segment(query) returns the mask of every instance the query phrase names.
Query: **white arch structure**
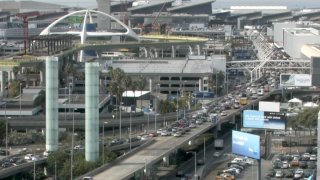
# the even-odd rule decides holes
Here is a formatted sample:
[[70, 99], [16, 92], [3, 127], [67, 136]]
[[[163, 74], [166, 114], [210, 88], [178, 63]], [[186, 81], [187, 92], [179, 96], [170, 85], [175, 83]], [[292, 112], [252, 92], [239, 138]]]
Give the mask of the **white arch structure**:
[[[128, 36], [134, 39], [139, 40], [139, 38], [135, 32], [130, 28], [119, 20], [112, 16], [103, 12], [92, 10], [80, 10], [78, 11], [72, 12], [64, 16], [63, 16], [52, 23], [41, 32], [40, 35], [62, 34], [67, 34], [76, 35], [80, 36], [80, 40], [81, 44], [85, 43], [87, 37], [91, 37], [120, 36]], [[113, 20], [119, 24], [125, 29], [126, 29], [126, 32], [111, 32], [105, 31], [91, 32], [87, 32], [86, 27], [88, 17], [89, 15], [89, 23], [93, 23], [92, 18], [92, 13], [94, 13], [102, 15]], [[82, 31], [77, 31], [57, 32], [51, 32], [51, 28], [66, 18], [76, 14], [84, 14], [83, 26], [81, 30]], [[81, 49], [80, 56], [80, 61], [83, 61], [83, 52]]]

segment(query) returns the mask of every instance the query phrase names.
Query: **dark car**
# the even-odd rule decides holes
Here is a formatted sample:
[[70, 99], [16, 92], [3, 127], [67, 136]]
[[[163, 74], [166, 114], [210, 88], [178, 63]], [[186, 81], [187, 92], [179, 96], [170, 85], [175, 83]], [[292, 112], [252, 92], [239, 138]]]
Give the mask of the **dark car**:
[[3, 162], [1, 166], [4, 168], [9, 167], [12, 165], [10, 162], [9, 162], [4, 162], [4, 164]]
[[123, 140], [118, 139], [114, 139], [110, 142], [110, 146], [112, 146], [119, 145], [124, 143]]
[[286, 170], [284, 173], [284, 177], [287, 178], [293, 178], [294, 176], [294, 171], [292, 170]]
[[[131, 142], [135, 142], [141, 140], [136, 137], [132, 137], [131, 140]], [[126, 140], [128, 144], [129, 142], [130, 144], [130, 138], [129, 138]]]
[[307, 162], [307, 168], [310, 169], [315, 169], [316, 167], [316, 163], [314, 161], [311, 161]]
[[270, 177], [274, 177], [275, 175], [275, 171], [271, 169], [272, 170], [269, 170], [266, 174], [266, 176]]
[[177, 171], [176, 173], [176, 177], [182, 178], [185, 177], [185, 173], [182, 171]]
[[307, 167], [307, 162], [305, 161], [299, 161], [299, 168], [306, 169]]

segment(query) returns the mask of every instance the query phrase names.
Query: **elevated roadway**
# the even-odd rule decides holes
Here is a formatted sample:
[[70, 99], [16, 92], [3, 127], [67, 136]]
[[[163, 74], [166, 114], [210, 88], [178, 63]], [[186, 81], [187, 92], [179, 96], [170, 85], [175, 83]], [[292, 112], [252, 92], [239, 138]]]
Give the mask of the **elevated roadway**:
[[178, 138], [174, 137], [157, 137], [155, 143], [133, 154], [125, 159], [114, 164], [110, 167], [104, 171], [100, 173], [93, 176], [95, 180], [103, 180], [107, 177], [111, 180], [125, 179], [129, 179], [134, 176], [135, 172], [142, 172], [144, 168], [156, 163], [166, 156], [173, 152], [178, 148], [185, 145], [188, 141], [202, 134], [216, 126], [229, 121], [235, 115], [245, 109], [250, 109], [252, 105], [263, 99], [267, 98], [272, 92], [264, 94], [266, 95], [258, 98], [258, 99], [250, 101], [246, 106], [243, 106], [239, 109], [228, 110], [227, 113], [228, 115], [224, 117], [220, 117], [217, 124], [213, 124], [210, 122], [201, 125], [195, 129], [183, 136]]
[[0, 173], [0, 179], [4, 179], [10, 176], [14, 175], [18, 172], [28, 171], [29, 170], [33, 169], [34, 165], [36, 165], [36, 166], [40, 164], [42, 164], [47, 160], [45, 159], [41, 159], [36, 161], [24, 163], [20, 165], [16, 166], [12, 166], [1, 170]]

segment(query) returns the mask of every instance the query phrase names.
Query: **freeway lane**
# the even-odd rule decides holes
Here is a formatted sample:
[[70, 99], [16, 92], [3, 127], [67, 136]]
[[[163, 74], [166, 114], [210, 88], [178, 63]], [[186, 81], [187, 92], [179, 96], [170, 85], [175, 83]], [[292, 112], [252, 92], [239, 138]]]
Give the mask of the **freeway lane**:
[[196, 135], [204, 132], [213, 127], [212, 123], [205, 123], [187, 134], [183, 136], [178, 138], [174, 137], [157, 137], [155, 143], [125, 159], [115, 164], [111, 167], [103, 172], [94, 176], [94, 180], [105, 180], [107, 176], [109, 180], [129, 179], [135, 171], [143, 170], [146, 162], [148, 168], [148, 164], [153, 164], [162, 159], [163, 156], [173, 151], [177, 148], [185, 144]]

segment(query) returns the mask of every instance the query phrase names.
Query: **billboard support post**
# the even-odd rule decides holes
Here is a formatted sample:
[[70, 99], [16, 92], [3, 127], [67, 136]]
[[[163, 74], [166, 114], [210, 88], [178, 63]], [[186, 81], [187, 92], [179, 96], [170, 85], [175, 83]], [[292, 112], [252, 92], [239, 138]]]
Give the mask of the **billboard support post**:
[[256, 179], [261, 180], [261, 159], [258, 159], [258, 178]]

